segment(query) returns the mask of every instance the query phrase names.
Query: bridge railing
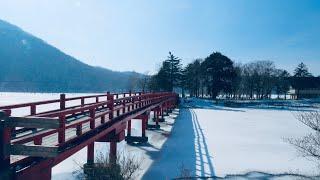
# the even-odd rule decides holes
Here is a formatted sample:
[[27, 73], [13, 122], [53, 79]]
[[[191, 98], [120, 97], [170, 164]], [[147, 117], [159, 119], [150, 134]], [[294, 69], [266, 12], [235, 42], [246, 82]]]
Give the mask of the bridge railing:
[[[106, 95], [87, 96], [70, 98], [65, 98], [65, 94], [60, 96], [63, 97], [58, 100], [53, 100], [29, 103], [20, 104], [9, 106], [2, 106], [0, 109], [5, 110], [10, 115], [11, 111], [17, 108], [26, 107], [33, 107], [40, 105], [60, 102], [60, 108], [58, 109], [31, 115], [27, 117], [8, 117], [6, 122], [8, 127], [13, 128], [17, 127], [24, 128], [35, 128], [34, 132], [27, 134], [10, 138], [10, 145], [7, 149], [13, 154], [22, 155], [30, 155], [30, 152], [37, 154], [40, 148], [42, 152], [46, 152], [49, 156], [53, 156], [58, 153], [58, 149], [53, 147], [61, 147], [70, 142], [84, 133], [88, 132], [112, 120], [117, 117], [132, 113], [140, 108], [144, 108], [150, 105], [166, 100], [173, 100], [177, 96], [172, 93], [128, 93], [129, 96], [116, 94], [107, 93]], [[45, 149], [46, 147], [37, 147], [43, 145], [43, 138], [57, 134], [57, 139], [56, 143], [50, 145], [50, 148]], [[79, 100], [80, 99], [82, 104], [66, 108], [65, 103], [66, 101]], [[82, 99], [86, 99], [89, 98], [95, 98], [97, 99], [95, 103], [84, 104]], [[77, 129], [75, 135], [66, 136], [66, 131], [73, 128]], [[36, 146], [24, 145], [31, 142]], [[99, 97], [106, 97], [106, 100], [100, 100]], [[89, 123], [87, 129], [84, 129], [85, 124]], [[96, 120], [100, 120], [98, 124]]]
[[[26, 103], [17, 104], [11, 105], [0, 106], [0, 109], [8, 109], [12, 110], [22, 108], [29, 108], [29, 113], [28, 115], [32, 116], [38, 114], [37, 110], [37, 106], [54, 104], [58, 103], [60, 107], [60, 109], [71, 108], [80, 107], [85, 105], [92, 104], [93, 104], [104, 100], [101, 99], [103, 99], [107, 100], [107, 94], [90, 95], [86, 96], [80, 96], [76, 97], [66, 98], [65, 94], [60, 94], [60, 99], [41, 101]], [[131, 92], [127, 93], [120, 93], [122, 94], [117, 93], [113, 94], [115, 98], [116, 99], [117, 99], [121, 97], [125, 97], [129, 95], [129, 97], [126, 98], [130, 98], [133, 95], [141, 94], [141, 92], [129, 93]], [[71, 106], [66, 106], [67, 103], [73, 101], [77, 101], [75, 100], [80, 100], [80, 104], [79, 105]], [[86, 102], [86, 100], [95, 100], [95, 102]], [[57, 111], [57, 109], [53, 109], [53, 111]], [[45, 112], [50, 112], [49, 110]]]
[[[68, 98], [67, 99], [65, 94], [60, 94], [60, 98], [58, 99], [51, 100], [41, 101], [26, 103], [16, 104], [12, 105], [0, 106], [0, 110], [9, 110], [11, 111], [13, 115], [18, 114], [19, 111], [19, 116], [21, 116], [21, 110], [25, 110], [29, 109], [29, 113], [25, 114], [26, 117], [31, 116], [41, 115], [44, 116], [44, 115], [52, 113], [62, 111], [60, 110], [79, 108], [77, 107], [82, 107], [95, 104], [99, 102], [103, 102], [107, 101], [107, 94], [90, 95], [86, 96], [81, 96]], [[139, 94], [143, 94], [140, 92], [135, 92], [133, 93], [129, 92], [127, 93], [123, 93], [119, 94], [117, 93], [113, 94], [114, 98], [117, 99], [127, 97], [126, 99], [130, 99], [130, 95], [131, 96]], [[19, 128], [18, 131], [13, 130], [12, 134], [20, 133], [23, 132], [28, 131], [31, 129], [29, 128]], [[41, 109], [46, 109], [41, 111], [38, 111], [39, 107]]]

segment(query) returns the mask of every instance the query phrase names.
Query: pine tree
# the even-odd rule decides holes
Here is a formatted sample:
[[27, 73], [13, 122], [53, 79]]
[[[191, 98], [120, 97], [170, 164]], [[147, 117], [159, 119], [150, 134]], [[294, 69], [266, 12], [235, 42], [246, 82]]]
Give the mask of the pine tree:
[[212, 98], [216, 98], [216, 97], [222, 90], [226, 93], [231, 93], [232, 89], [232, 83], [237, 74], [234, 68], [233, 61], [231, 60], [227, 57], [218, 52], [213, 52], [210, 56], [206, 58], [203, 64], [205, 68], [208, 79], [207, 85], [208, 85], [207, 89], [208, 89], [210, 93]]
[[294, 77], [311, 77], [313, 76], [308, 70], [307, 66], [306, 66], [302, 61], [294, 71]]
[[172, 54], [170, 51], [168, 57], [162, 64], [157, 74], [152, 76], [149, 86], [153, 91], [173, 91], [174, 87], [180, 86], [181, 84], [181, 66], [180, 59]]
[[169, 52], [169, 56], [168, 56], [167, 60], [165, 60], [163, 65], [167, 68], [165, 68], [167, 75], [168, 73], [169, 83], [169, 91], [173, 91], [173, 88], [179, 85], [181, 76], [181, 66], [182, 66], [180, 61], [182, 60], [172, 54], [173, 53]]

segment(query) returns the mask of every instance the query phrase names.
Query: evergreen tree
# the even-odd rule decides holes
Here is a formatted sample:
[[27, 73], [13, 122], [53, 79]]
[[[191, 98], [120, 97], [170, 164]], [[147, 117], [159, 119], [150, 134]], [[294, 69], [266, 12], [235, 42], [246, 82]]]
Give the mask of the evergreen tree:
[[294, 71], [294, 77], [311, 77], [313, 76], [308, 70], [307, 66], [306, 66], [302, 61]]
[[207, 87], [212, 98], [216, 98], [216, 97], [221, 91], [229, 93], [232, 91], [232, 82], [236, 76], [236, 72], [234, 68], [233, 61], [232, 61], [227, 57], [218, 52], [214, 52], [216, 53], [212, 53], [209, 57], [207, 57], [203, 63], [205, 68], [206, 68], [206, 73], [208, 77], [208, 87]]
[[169, 79], [169, 86], [168, 90], [171, 91], [173, 91], [173, 88], [178, 86], [179, 85], [180, 85], [181, 72], [182, 66], [180, 61], [182, 60], [172, 54], [173, 53], [169, 52], [169, 56], [168, 56], [167, 60], [165, 60], [163, 65], [164, 69], [165, 72]]
[[149, 86], [151, 90], [156, 91], [173, 91], [173, 88], [181, 85], [180, 80], [181, 82], [181, 66], [180, 59], [172, 54], [170, 51], [168, 57], [162, 64], [157, 74], [153, 75], [150, 81]]
[[305, 88], [306, 88], [305, 79], [308, 78], [313, 77], [313, 76], [308, 70], [307, 66], [302, 62], [301, 62], [295, 70], [294, 73], [294, 77], [292, 81], [292, 86], [296, 89], [297, 99], [300, 99], [300, 91]]
[[190, 95], [190, 96], [194, 96], [198, 97], [199, 96], [201, 81], [201, 74], [202, 76], [201, 69], [201, 61], [202, 60], [198, 59], [193, 62], [187, 65], [185, 69], [184, 70], [184, 77], [185, 81], [184, 82], [185, 88], [189, 91]]
[[275, 78], [276, 78], [274, 86], [275, 88], [275, 90], [278, 96], [278, 100], [280, 96], [280, 94], [284, 94], [286, 99], [287, 92], [289, 91], [290, 85], [290, 80], [289, 82], [290, 75], [286, 70], [278, 69], [275, 72]]

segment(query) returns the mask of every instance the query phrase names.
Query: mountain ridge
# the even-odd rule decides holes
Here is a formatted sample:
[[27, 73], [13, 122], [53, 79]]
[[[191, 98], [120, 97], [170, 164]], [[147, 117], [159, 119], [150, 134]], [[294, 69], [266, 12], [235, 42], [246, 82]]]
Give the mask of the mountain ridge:
[[134, 72], [123, 72], [113, 71], [109, 69], [98, 66], [91, 66], [65, 53], [59, 49], [49, 44], [43, 40], [34, 36], [18, 27], [0, 19], [0, 65], [1, 69], [0, 74], [0, 91], [11, 91], [44, 92], [94, 92], [117, 91], [126, 90], [131, 77], [134, 76], [141, 76], [141, 74]]

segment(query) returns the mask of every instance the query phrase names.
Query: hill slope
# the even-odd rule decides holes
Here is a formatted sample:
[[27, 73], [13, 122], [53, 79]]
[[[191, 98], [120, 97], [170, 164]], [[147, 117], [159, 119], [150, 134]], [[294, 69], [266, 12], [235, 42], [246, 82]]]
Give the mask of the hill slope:
[[21, 91], [44, 92], [100, 92], [109, 90], [113, 91], [125, 89], [131, 76], [136, 75], [138, 73], [130, 72], [117, 72], [99, 67], [90, 66], [62, 52], [56, 48], [37, 38], [15, 26], [1, 20], [0, 21], [0, 91]]

